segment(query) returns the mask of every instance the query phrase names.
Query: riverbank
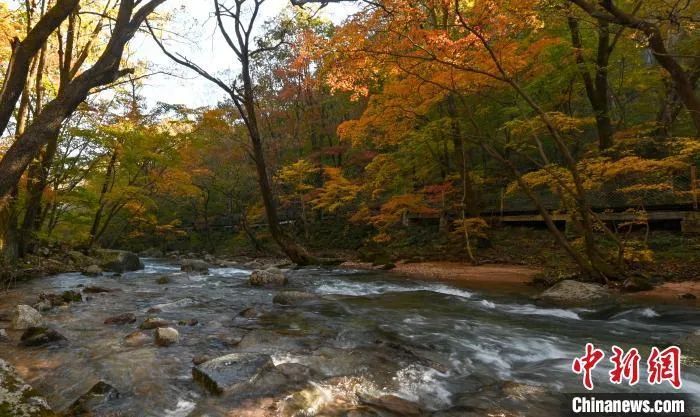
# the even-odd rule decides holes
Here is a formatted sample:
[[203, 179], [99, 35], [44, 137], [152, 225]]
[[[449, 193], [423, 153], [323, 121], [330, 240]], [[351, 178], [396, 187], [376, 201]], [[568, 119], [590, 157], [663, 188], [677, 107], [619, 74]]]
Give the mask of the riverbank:
[[[498, 264], [474, 265], [467, 263], [448, 261], [429, 261], [431, 262], [398, 263], [389, 271], [391, 274], [405, 276], [415, 280], [440, 281], [456, 283], [461, 286], [493, 292], [528, 295], [541, 291], [542, 285], [536, 280], [545, 270], [533, 266]], [[664, 282], [650, 290], [635, 292], [623, 292], [618, 289], [614, 292], [624, 301], [651, 303], [678, 304], [700, 308], [700, 281]], [[370, 263], [350, 261], [344, 263], [340, 266], [347, 269], [376, 270], [378, 268]]]

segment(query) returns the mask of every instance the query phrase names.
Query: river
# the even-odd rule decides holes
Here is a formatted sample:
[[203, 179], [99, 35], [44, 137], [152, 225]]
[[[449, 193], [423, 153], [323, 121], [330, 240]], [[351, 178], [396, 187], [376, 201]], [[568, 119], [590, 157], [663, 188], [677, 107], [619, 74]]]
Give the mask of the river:
[[[4, 343], [0, 356], [16, 366], [22, 375], [58, 410], [65, 408], [98, 381], [105, 381], [118, 389], [122, 396], [99, 406], [100, 415], [151, 417], [234, 416], [229, 411], [246, 398], [268, 395], [283, 403], [286, 415], [345, 415], [364, 398], [389, 393], [419, 404], [427, 415], [446, 416], [491, 414], [534, 416], [556, 415], [561, 412], [562, 393], [582, 392], [581, 377], [571, 371], [572, 359], [583, 354], [584, 345], [590, 341], [609, 355], [611, 345], [640, 348], [643, 367], [651, 345], [665, 347], [700, 327], [700, 311], [680, 306], [629, 305], [605, 312], [535, 306], [526, 296], [500, 295], [438, 282], [420, 282], [382, 272], [321, 269], [289, 270], [290, 288], [318, 294], [320, 299], [292, 307], [272, 305], [275, 290], [250, 287], [247, 282], [249, 271], [233, 268], [214, 268], [209, 275], [182, 274], [177, 266], [164, 261], [147, 260], [145, 270], [114, 277], [89, 278], [76, 273], [64, 274], [21, 284], [0, 299], [0, 312], [7, 312], [18, 303], [33, 304], [40, 292], [59, 292], [96, 284], [118, 291], [87, 295], [88, 300], [44, 313], [47, 320], [69, 341], [47, 348], [24, 348]], [[209, 395], [192, 380], [192, 358], [201, 355], [213, 357], [241, 350], [269, 353], [276, 365], [292, 362], [310, 367], [312, 373], [304, 384], [267, 390], [258, 386], [253, 393], [217, 396]], [[175, 346], [157, 347], [152, 343], [128, 347], [123, 340], [146, 317], [154, 315], [173, 322], [197, 320], [176, 326], [182, 340]], [[595, 392], [671, 392], [668, 386], [649, 387], [644, 381], [634, 388], [609, 384], [607, 374], [611, 365], [606, 358], [594, 371]], [[686, 361], [683, 365], [683, 392], [700, 397], [700, 364]], [[104, 325], [105, 318], [127, 312], [136, 313], [138, 322], [122, 326]], [[260, 312], [256, 317], [244, 318], [238, 312], [253, 306]], [[169, 284], [158, 284], [156, 277], [169, 276]], [[146, 313], [153, 308], [160, 310], [156, 315]]]

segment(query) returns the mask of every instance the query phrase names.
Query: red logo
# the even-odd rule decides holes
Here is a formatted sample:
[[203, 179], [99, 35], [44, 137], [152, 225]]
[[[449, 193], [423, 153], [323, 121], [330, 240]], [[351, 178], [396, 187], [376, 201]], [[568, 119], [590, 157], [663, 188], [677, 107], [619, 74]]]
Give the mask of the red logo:
[[680, 365], [681, 351], [679, 347], [675, 346], [671, 346], [661, 351], [654, 346], [647, 361], [648, 369], [648, 382], [650, 385], [661, 384], [667, 380], [675, 389], [680, 389], [682, 385], [680, 370]]
[[587, 342], [586, 347], [586, 353], [584, 356], [575, 359], [572, 365], [572, 369], [574, 373], [579, 374], [583, 373], [583, 384], [586, 389], [591, 390], [593, 389], [592, 372], [598, 363], [603, 359], [605, 355], [603, 351], [595, 348], [593, 344]]
[[610, 382], [614, 384], [621, 384], [623, 379], [627, 380], [629, 385], [632, 386], [638, 383], [639, 379], [639, 367], [641, 356], [636, 348], [631, 349], [625, 353], [622, 349], [617, 346], [612, 346], [613, 355], [610, 359], [614, 366], [614, 369], [609, 372]]
[[[678, 389], [682, 388], [681, 371], [681, 349], [675, 345], [660, 351], [657, 347], [653, 347], [647, 360], [647, 382], [651, 385], [661, 384], [667, 381], [673, 388]], [[640, 379], [640, 368], [641, 356], [637, 348], [632, 348], [625, 352], [621, 347], [612, 346], [612, 355], [609, 360], [613, 364], [613, 368], [609, 373], [609, 381], [613, 384], [622, 384], [625, 380], [630, 387], [636, 385]], [[594, 388], [592, 372], [605, 355], [601, 349], [597, 349], [592, 343], [586, 343], [585, 354], [574, 359], [572, 366], [573, 372], [583, 376], [583, 385], [588, 391]]]

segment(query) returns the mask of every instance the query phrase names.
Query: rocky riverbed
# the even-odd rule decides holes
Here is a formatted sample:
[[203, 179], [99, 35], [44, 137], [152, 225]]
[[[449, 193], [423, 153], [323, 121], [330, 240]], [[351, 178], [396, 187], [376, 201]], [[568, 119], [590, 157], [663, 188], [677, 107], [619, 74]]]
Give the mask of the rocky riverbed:
[[[416, 281], [385, 272], [336, 269], [265, 270], [252, 274], [251, 266], [213, 265], [209, 262], [146, 259], [145, 270], [92, 276], [72, 272], [21, 284], [0, 299], [0, 325], [7, 335], [0, 334], [0, 357], [6, 361], [3, 370], [30, 384], [55, 412], [71, 415], [154, 417], [202, 416], [429, 416], [436, 417], [497, 415], [522, 416], [560, 415], [564, 392], [581, 392], [580, 377], [571, 373], [571, 359], [582, 354], [585, 343], [590, 341], [609, 351], [612, 344], [638, 348], [646, 355], [652, 345], [661, 347], [678, 341], [686, 344], [688, 354], [684, 359], [682, 392], [700, 396], [700, 373], [696, 331], [700, 325], [700, 311], [679, 305], [658, 307], [610, 302], [605, 294], [581, 287], [564, 289], [598, 297], [596, 307], [561, 305], [562, 289], [538, 300], [485, 293], [450, 283]], [[625, 391], [624, 387], [607, 384], [608, 364], [596, 368], [597, 392]], [[652, 389], [640, 386], [634, 392]]]

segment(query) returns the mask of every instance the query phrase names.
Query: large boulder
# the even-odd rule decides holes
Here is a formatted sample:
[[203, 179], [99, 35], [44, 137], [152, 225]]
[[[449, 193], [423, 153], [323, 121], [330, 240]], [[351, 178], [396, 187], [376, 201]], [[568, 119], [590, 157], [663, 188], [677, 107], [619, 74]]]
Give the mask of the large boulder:
[[228, 355], [213, 359], [194, 367], [192, 371], [194, 380], [212, 393], [219, 394], [235, 390], [248, 383], [255, 381], [262, 372], [274, 368], [274, 364], [270, 356], [256, 353], [234, 353]]
[[39, 396], [37, 392], [30, 386], [23, 381], [14, 368], [0, 358], [0, 416], [15, 417], [51, 417], [56, 415], [51, 409], [45, 399]]
[[205, 274], [209, 273], [209, 264], [203, 260], [193, 259], [185, 259], [181, 261], [181, 271], [186, 272], [193, 272]]
[[562, 307], [599, 307], [612, 305], [616, 302], [610, 290], [600, 285], [591, 283], [587, 283], [571, 280], [565, 280], [558, 283], [534, 298], [542, 302]]
[[105, 271], [120, 273], [140, 270], [144, 268], [143, 264], [135, 253], [127, 251], [117, 250], [99, 249], [94, 252], [96, 257], [99, 261], [99, 266]]
[[271, 287], [272, 286], [281, 286], [286, 285], [288, 281], [286, 277], [283, 272], [279, 269], [274, 267], [269, 268], [264, 270], [257, 270], [253, 271], [249, 278], [249, 284], [253, 286]]
[[86, 255], [80, 252], [72, 250], [74, 251], [68, 251], [66, 254], [68, 258], [74, 265], [76, 269], [81, 270], [90, 266], [91, 265], [95, 265], [100, 262], [92, 257]]
[[163, 347], [169, 346], [179, 342], [179, 332], [175, 329], [171, 327], [162, 327], [156, 329], [155, 334], [155, 345]]
[[27, 305], [19, 305], [14, 308], [12, 319], [12, 328], [18, 330], [24, 330], [29, 328], [42, 326], [44, 322], [43, 316], [35, 309]]

